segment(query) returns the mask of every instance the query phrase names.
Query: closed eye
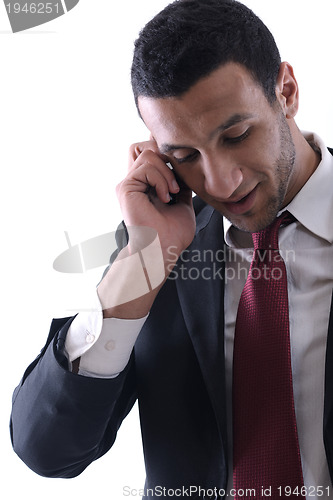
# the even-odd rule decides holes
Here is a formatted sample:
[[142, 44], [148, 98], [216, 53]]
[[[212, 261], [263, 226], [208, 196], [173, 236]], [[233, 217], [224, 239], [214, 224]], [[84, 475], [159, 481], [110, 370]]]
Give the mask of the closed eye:
[[[248, 128], [244, 133], [236, 137], [224, 137], [223, 139], [223, 143], [227, 145], [234, 145], [238, 144], [242, 142], [248, 138], [250, 134], [250, 128]], [[199, 154], [198, 150], [193, 152], [189, 154], [184, 157], [177, 157], [173, 155], [174, 160], [179, 164], [189, 163], [194, 162], [197, 158]]]
[[250, 133], [250, 129], [247, 129], [244, 133], [239, 136], [235, 137], [226, 137], [224, 138], [224, 142], [228, 144], [235, 144], [239, 143], [243, 141], [248, 137]]
[[181, 164], [189, 162], [189, 163], [195, 161], [199, 153], [196, 151], [186, 156], [181, 158], [176, 158], [178, 157], [174, 156], [174, 160], [179, 164]]

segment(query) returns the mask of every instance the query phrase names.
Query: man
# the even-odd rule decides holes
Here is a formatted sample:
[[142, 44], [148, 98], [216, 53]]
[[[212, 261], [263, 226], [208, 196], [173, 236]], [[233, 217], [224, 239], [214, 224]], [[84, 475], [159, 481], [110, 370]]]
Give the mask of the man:
[[[12, 436], [15, 451], [37, 473], [52, 477], [74, 477], [112, 446], [119, 426], [138, 397], [147, 476], [145, 493], [152, 498], [178, 496], [197, 498], [221, 498], [225, 493], [236, 498], [247, 496], [281, 498], [301, 496], [328, 498], [331, 492], [333, 439], [332, 428], [332, 336], [330, 318], [333, 276], [332, 177], [333, 158], [318, 136], [300, 133], [294, 119], [298, 109], [298, 86], [291, 66], [281, 60], [272, 36], [262, 22], [247, 8], [234, 0], [178, 0], [166, 8], [143, 29], [136, 44], [132, 70], [132, 83], [138, 111], [151, 133], [151, 140], [131, 147], [129, 173], [117, 189], [127, 231], [118, 254], [97, 289], [104, 316], [100, 313], [54, 320], [45, 349], [27, 370], [13, 397]], [[260, 363], [271, 359], [258, 340], [241, 358], [239, 352], [245, 339], [240, 320], [250, 263], [248, 257], [257, 233], [262, 235], [286, 209], [293, 218], [279, 230], [279, 246], [286, 265], [289, 303], [288, 327], [280, 342], [286, 342], [292, 373], [291, 398], [288, 403], [282, 398], [278, 380], [288, 377], [273, 348], [278, 374], [269, 366], [263, 371]], [[137, 253], [148, 246], [143, 235], [147, 226], [159, 233], [145, 263], [157, 275], [162, 254], [164, 270], [163, 283], [153, 284]], [[238, 401], [254, 365], [260, 376], [247, 392], [257, 405], [255, 410]], [[150, 286], [146, 293], [123, 300], [137, 285], [143, 270]], [[285, 268], [276, 263], [266, 281], [275, 282], [273, 272]], [[295, 419], [277, 430], [286, 413]], [[270, 323], [279, 322], [284, 313], [278, 308]], [[259, 310], [259, 325], [270, 331]], [[290, 449], [289, 426], [293, 428], [293, 450]], [[268, 296], [263, 309], [277, 301]], [[252, 319], [245, 320], [245, 329], [251, 331]], [[273, 442], [269, 431], [278, 436]], [[260, 425], [251, 417], [257, 414]], [[199, 195], [193, 201], [191, 191]]]

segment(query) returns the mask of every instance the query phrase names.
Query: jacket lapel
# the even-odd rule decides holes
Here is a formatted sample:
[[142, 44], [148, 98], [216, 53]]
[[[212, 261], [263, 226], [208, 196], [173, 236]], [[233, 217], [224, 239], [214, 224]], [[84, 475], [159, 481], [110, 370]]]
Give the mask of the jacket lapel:
[[176, 279], [179, 297], [186, 325], [194, 347], [206, 386], [212, 402], [225, 451], [227, 449], [226, 432], [225, 387], [224, 348], [224, 320], [223, 281], [225, 263], [224, 254], [224, 242], [222, 216], [216, 212], [210, 206], [206, 206], [199, 215], [197, 219], [197, 229], [196, 236], [191, 245], [185, 252], [178, 263], [178, 268], [180, 279]]

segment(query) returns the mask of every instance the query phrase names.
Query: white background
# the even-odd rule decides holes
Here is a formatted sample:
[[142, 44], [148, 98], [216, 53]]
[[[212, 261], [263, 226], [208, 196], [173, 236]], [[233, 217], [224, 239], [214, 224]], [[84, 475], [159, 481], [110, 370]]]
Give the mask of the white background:
[[[146, 139], [149, 135], [138, 118], [131, 93], [129, 77], [133, 43], [141, 27], [169, 2], [164, 0], [131, 0], [116, 2], [109, 0], [82, 0], [68, 14], [40, 27], [12, 35], [4, 4], [0, 3], [0, 117], [1, 219], [1, 354], [2, 358], [1, 423], [0, 427], [1, 443], [2, 498], [49, 500], [64, 498], [99, 498], [121, 500], [124, 485], [139, 490], [144, 486], [144, 471], [137, 411], [136, 407], [120, 429], [116, 444], [111, 452], [93, 464], [80, 477], [70, 480], [41, 478], [29, 470], [11, 450], [8, 427], [12, 391], [18, 383], [25, 368], [38, 353], [45, 341], [52, 317], [69, 316], [84, 306], [88, 294], [100, 277], [102, 268], [83, 275], [68, 275], [55, 272], [52, 267], [53, 259], [67, 247], [64, 231], [68, 231], [72, 244], [115, 229], [121, 217], [113, 189], [126, 172], [128, 147], [131, 143]], [[301, 129], [316, 131], [329, 145], [333, 146], [332, 64], [331, 60], [333, 0], [244, 0], [246, 4], [260, 16], [272, 31], [280, 48], [282, 58], [293, 64], [299, 84], [301, 100], [298, 124]]]

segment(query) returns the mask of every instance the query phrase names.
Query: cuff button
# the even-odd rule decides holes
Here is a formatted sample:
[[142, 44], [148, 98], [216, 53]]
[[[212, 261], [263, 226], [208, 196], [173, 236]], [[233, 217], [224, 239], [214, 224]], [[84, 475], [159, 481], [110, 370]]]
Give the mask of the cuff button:
[[113, 340], [108, 341], [105, 345], [105, 349], [108, 351], [110, 351], [114, 350], [115, 346], [115, 341]]

